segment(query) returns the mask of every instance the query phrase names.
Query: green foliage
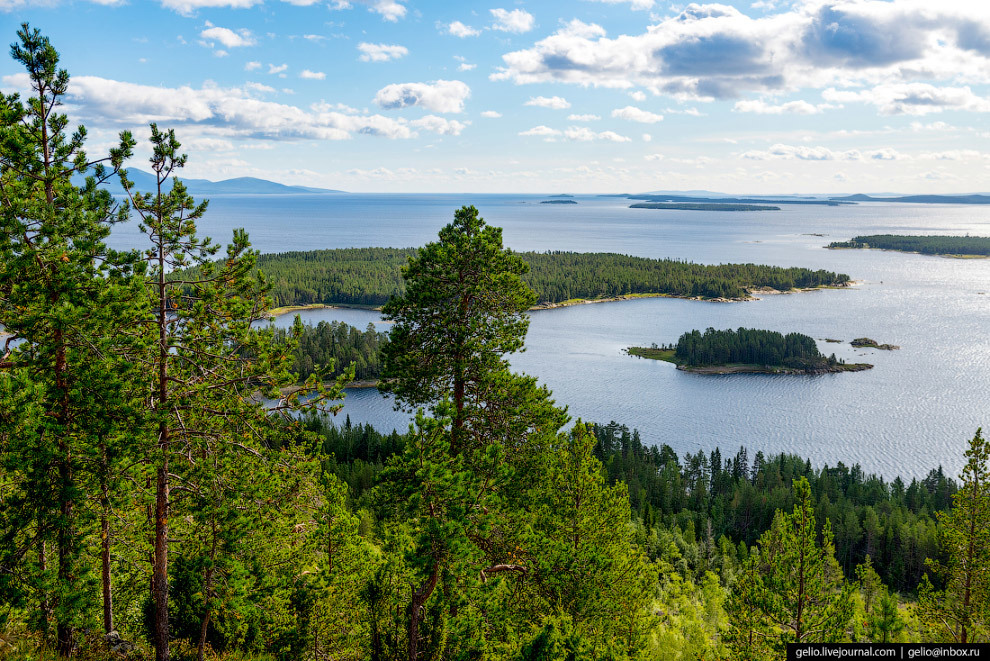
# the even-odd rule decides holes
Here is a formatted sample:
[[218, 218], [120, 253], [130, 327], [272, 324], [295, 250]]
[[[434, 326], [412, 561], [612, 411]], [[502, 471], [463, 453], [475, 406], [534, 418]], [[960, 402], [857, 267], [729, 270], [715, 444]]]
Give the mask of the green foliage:
[[928, 561], [933, 573], [941, 579], [945, 589], [936, 590], [926, 574], [919, 589], [918, 615], [931, 640], [938, 642], [987, 642], [990, 638], [990, 543], [990, 483], [988, 479], [988, 461], [990, 457], [990, 446], [978, 428], [965, 453], [967, 461], [961, 476], [962, 485], [953, 497], [953, 507], [948, 513], [939, 513], [939, 542], [946, 555], [945, 561]]
[[813, 338], [799, 333], [790, 333], [786, 335], [773, 331], [742, 328], [722, 331], [708, 328], [703, 334], [697, 330], [682, 334], [677, 343], [674, 356], [682, 363], [691, 366], [739, 363], [789, 367], [810, 370], [825, 368], [836, 363], [834, 356], [830, 359], [820, 353]]
[[363, 332], [342, 322], [331, 322], [321, 321], [315, 326], [305, 325], [297, 336], [294, 330], [275, 329], [272, 340], [277, 344], [292, 342], [295, 346], [291, 368], [300, 381], [305, 381], [321, 367], [330, 367], [324, 374], [334, 379], [353, 368], [354, 379], [377, 379], [380, 373], [380, 350], [387, 341], [387, 334], [376, 331], [372, 323]]
[[803, 478], [794, 481], [796, 504], [790, 516], [778, 511], [769, 530], [763, 534], [738, 577], [727, 605], [730, 627], [725, 637], [734, 658], [755, 659], [776, 658], [783, 653], [787, 642], [841, 642], [847, 639], [847, 627], [853, 614], [852, 587], [846, 583], [834, 555], [831, 528], [827, 520], [822, 531], [822, 541], [818, 542], [810, 483]]
[[933, 255], [990, 255], [990, 237], [950, 236], [865, 235], [857, 236], [846, 242], [832, 242], [826, 247], [833, 248], [869, 248], [902, 251]]
[[[850, 276], [826, 271], [750, 264], [701, 265], [674, 259], [654, 259], [609, 253], [577, 253], [555, 251], [543, 253], [527, 252], [517, 254], [530, 268], [521, 278], [536, 292], [538, 303], [558, 303], [572, 299], [608, 298], [633, 294], [660, 294], [685, 297], [718, 298], [742, 298], [753, 289], [768, 287], [784, 291], [796, 288], [844, 285]], [[417, 250], [410, 248], [347, 248], [261, 255], [257, 264], [272, 285], [271, 293], [276, 305], [334, 304], [376, 306], [383, 305], [392, 297], [403, 297], [406, 291], [400, 270]]]

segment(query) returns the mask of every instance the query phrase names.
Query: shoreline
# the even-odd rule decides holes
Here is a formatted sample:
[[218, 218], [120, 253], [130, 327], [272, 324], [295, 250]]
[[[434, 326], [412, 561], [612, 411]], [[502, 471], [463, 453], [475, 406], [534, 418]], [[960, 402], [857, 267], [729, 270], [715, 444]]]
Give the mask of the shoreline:
[[905, 254], [913, 254], [917, 255], [939, 257], [953, 259], [990, 259], [990, 255], [974, 254], [933, 253], [925, 253], [918, 251], [901, 250], [890, 248], [857, 247], [837, 246], [838, 247], [825, 246], [826, 249], [833, 250], [872, 250], [888, 252], [895, 252]]
[[[727, 298], [721, 297], [711, 298], [661, 293], [643, 293], [627, 294], [613, 297], [589, 299], [579, 298], [553, 303], [538, 303], [527, 310], [532, 312], [583, 305], [616, 302], [644, 298], [668, 298], [715, 303], [727, 303], [748, 302], [761, 300], [760, 296], [771, 295], [783, 295], [814, 292], [827, 289], [846, 289], [855, 284], [860, 284], [861, 281], [851, 281], [842, 285], [825, 285], [816, 287], [796, 288], [787, 291], [768, 288], [754, 288], [744, 297]], [[319, 309], [357, 309], [369, 311], [380, 311], [382, 306], [351, 304], [331, 304], [315, 303], [306, 305], [277, 307], [268, 311], [268, 316], [276, 317], [303, 311]]]
[[649, 360], [657, 360], [674, 364], [677, 370], [695, 374], [710, 375], [737, 374], [742, 373], [786, 375], [814, 375], [834, 373], [863, 371], [874, 368], [873, 364], [859, 363], [846, 364], [842, 363], [810, 370], [779, 365], [766, 365], [735, 363], [718, 365], [686, 366], [675, 358], [673, 349], [638, 347], [627, 347], [624, 351], [628, 355]]

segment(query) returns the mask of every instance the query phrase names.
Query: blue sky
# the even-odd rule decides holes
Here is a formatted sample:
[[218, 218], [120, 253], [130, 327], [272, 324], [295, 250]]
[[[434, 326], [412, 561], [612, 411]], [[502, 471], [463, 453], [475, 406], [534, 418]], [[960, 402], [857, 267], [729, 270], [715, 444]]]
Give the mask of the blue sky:
[[[89, 151], [96, 155], [124, 128], [146, 137], [148, 122], [175, 129], [190, 157], [185, 176], [212, 179], [246, 176], [353, 191], [597, 193], [701, 189], [738, 193], [971, 192], [990, 191], [990, 3], [986, 0], [802, 0], [680, 4], [651, 0], [432, 2], [417, 0], [46, 0], [0, 0], [0, 30], [10, 44], [23, 20], [50, 37], [72, 77], [68, 112], [90, 130]], [[25, 76], [9, 58], [0, 62], [0, 86], [6, 92], [25, 91]], [[144, 148], [132, 165], [141, 167], [148, 152]]]

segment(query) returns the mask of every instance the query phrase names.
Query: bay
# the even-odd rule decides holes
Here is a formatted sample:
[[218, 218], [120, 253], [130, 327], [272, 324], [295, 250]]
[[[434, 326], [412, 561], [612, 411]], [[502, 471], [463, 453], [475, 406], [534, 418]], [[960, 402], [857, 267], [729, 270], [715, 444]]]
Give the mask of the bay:
[[[246, 227], [256, 248], [263, 252], [369, 246], [415, 247], [432, 240], [461, 204], [475, 204], [489, 223], [503, 228], [505, 244], [517, 250], [615, 252], [655, 258], [672, 257], [704, 263], [747, 262], [826, 269], [847, 273], [859, 283], [848, 289], [763, 297], [760, 301], [727, 304], [669, 299], [641, 299], [533, 312], [526, 352], [512, 358], [513, 367], [538, 377], [575, 418], [600, 422], [615, 420], [639, 430], [647, 443], [669, 443], [678, 453], [716, 448], [733, 454], [740, 445], [767, 453], [794, 452], [819, 464], [854, 463], [887, 476], [921, 476], [939, 465], [956, 475], [967, 439], [990, 418], [990, 260], [965, 260], [876, 251], [822, 249], [826, 243], [860, 234], [969, 234], [990, 236], [990, 208], [959, 205], [915, 205], [872, 203], [841, 207], [783, 206], [780, 212], [729, 212], [628, 209], [628, 199], [576, 196], [577, 205], [539, 205], [545, 197], [502, 195], [387, 195], [277, 196], [216, 196], [201, 224], [201, 233], [226, 241], [234, 227]], [[737, 375], [705, 376], [681, 373], [668, 364], [630, 357], [622, 352], [625, 346], [672, 342], [685, 330], [748, 327], [802, 332], [820, 339], [820, 350], [857, 362], [871, 362], [876, 368], [865, 372], [808, 376]], [[341, 415], [386, 429], [406, 427], [409, 419], [373, 390], [349, 390]], [[337, 319], [361, 327], [379, 318], [371, 311], [331, 309], [304, 312], [304, 322]], [[899, 351], [854, 350], [847, 341], [862, 336], [901, 346]], [[115, 229], [113, 244], [120, 248], [142, 246], [134, 224]], [[291, 324], [291, 317], [280, 317], [278, 325]], [[826, 343], [823, 338], [842, 339], [842, 344]]]

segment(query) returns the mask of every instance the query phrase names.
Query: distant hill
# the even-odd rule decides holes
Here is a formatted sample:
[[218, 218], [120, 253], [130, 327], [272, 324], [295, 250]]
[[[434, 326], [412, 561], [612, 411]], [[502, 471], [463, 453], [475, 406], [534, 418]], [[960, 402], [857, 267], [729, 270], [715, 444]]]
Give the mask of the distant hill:
[[990, 195], [977, 194], [949, 196], [943, 195], [918, 195], [887, 197], [875, 197], [863, 194], [857, 194], [843, 197], [831, 197], [830, 199], [836, 201], [861, 202], [885, 202], [908, 203], [951, 204], [990, 204]]
[[[194, 195], [241, 194], [338, 194], [346, 191], [301, 186], [292, 186], [252, 177], [242, 177], [213, 182], [205, 179], [191, 179], [180, 177], [190, 193]], [[137, 189], [143, 192], [150, 192], [156, 186], [156, 180], [153, 174], [134, 168], [127, 168], [128, 178], [133, 181]], [[116, 178], [107, 181], [106, 187], [112, 194], [124, 194], [123, 189]]]

